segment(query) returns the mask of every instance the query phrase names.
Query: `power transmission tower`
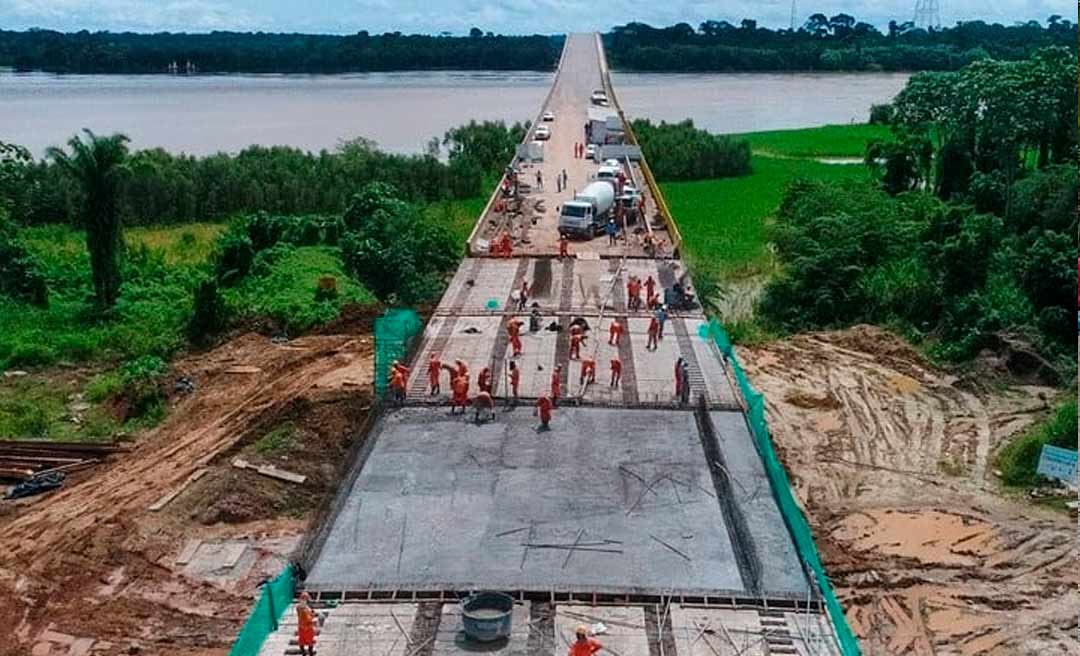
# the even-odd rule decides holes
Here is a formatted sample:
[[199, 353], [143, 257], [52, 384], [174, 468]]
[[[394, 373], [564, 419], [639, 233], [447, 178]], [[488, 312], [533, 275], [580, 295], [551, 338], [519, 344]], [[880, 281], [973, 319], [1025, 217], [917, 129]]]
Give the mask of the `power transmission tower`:
[[928, 29], [941, 29], [941, 19], [940, 4], [939, 0], [916, 0], [914, 21], [917, 28]]
[[796, 7], [797, 0], [792, 0], [791, 8], [790, 25], [790, 29], [793, 33], [796, 29], [797, 13], [797, 5]]

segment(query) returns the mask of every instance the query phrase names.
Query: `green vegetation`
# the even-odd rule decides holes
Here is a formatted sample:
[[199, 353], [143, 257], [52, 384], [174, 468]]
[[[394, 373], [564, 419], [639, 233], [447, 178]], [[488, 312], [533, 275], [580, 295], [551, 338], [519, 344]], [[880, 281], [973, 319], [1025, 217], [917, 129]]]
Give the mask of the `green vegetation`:
[[888, 126], [864, 124], [852, 124], [850, 125], [831, 125], [815, 128], [792, 130], [766, 131], [737, 136], [748, 140], [755, 154], [779, 157], [808, 158], [863, 158], [869, 141], [889, 139], [890, 131]]
[[633, 130], [642, 146], [642, 150], [657, 180], [663, 182], [696, 180], [742, 176], [750, 173], [750, 148], [746, 141], [712, 134], [694, 127], [693, 121], [688, 120], [673, 124], [662, 122], [656, 126], [644, 118], [633, 121]]
[[285, 423], [276, 427], [264, 435], [255, 442], [253, 446], [254, 450], [260, 454], [271, 454], [291, 451], [295, 449], [300, 445], [300, 441], [297, 435], [296, 427], [290, 423]]
[[779, 329], [799, 330], [867, 322], [899, 326], [913, 337], [929, 339], [933, 355], [961, 361], [992, 345], [997, 332], [1021, 334], [1066, 371], [1075, 368], [1072, 319], [1074, 309], [1077, 214], [1076, 123], [1077, 63], [1067, 50], [1041, 51], [1026, 62], [981, 61], [959, 73], [916, 75], [895, 102], [894, 142], [872, 144], [867, 153], [886, 159], [869, 167], [881, 182], [839, 184], [800, 182], [788, 188], [770, 236], [781, 264], [780, 272], [769, 282], [759, 309], [766, 320]]
[[979, 59], [1023, 60], [1040, 48], [1057, 45], [1071, 48], [1075, 59], [1077, 44], [1076, 24], [1057, 15], [1049, 17], [1045, 28], [1036, 21], [1006, 26], [969, 20], [950, 27], [928, 31], [917, 27], [911, 22], [890, 22], [886, 33], [843, 12], [831, 17], [815, 12], [797, 30], [761, 28], [753, 19], [743, 19], [738, 26], [727, 21], [705, 20], [696, 29], [685, 22], [659, 29], [636, 22], [613, 28], [604, 38], [611, 66], [620, 69], [646, 71], [890, 71], [957, 70]]
[[296, 73], [329, 73], [401, 70], [552, 70], [561, 50], [562, 38], [541, 36], [498, 36], [473, 28], [468, 37], [404, 35], [397, 31], [374, 36], [365, 31], [343, 36], [287, 33], [248, 33], [217, 31], [206, 34], [166, 33], [145, 34], [98, 32], [63, 33], [39, 28], [20, 32], [0, 30], [0, 67], [67, 73], [167, 73], [173, 65], [183, 74], [190, 64], [196, 72]]
[[[663, 193], [682, 233], [686, 255], [693, 264], [695, 275], [715, 275], [724, 280], [761, 274], [769, 269], [773, 258], [767, 247], [766, 221], [779, 206], [786, 186], [792, 181], [802, 178], [822, 180], [868, 179], [869, 175], [863, 166], [824, 164], [810, 160], [786, 159], [754, 155], [752, 162], [753, 174], [737, 178], [661, 184]], [[746, 135], [753, 144], [756, 135]]]
[[1075, 397], [1063, 402], [1048, 420], [1035, 426], [1023, 434], [1004, 445], [995, 457], [995, 465], [1002, 473], [1002, 480], [1006, 485], [1016, 487], [1034, 487], [1043, 479], [1035, 472], [1043, 445], [1051, 445], [1073, 450], [1077, 449], [1078, 424], [1077, 419], [1077, 401]]
[[76, 400], [79, 392], [78, 384], [69, 381], [35, 379], [27, 377], [3, 382], [0, 386], [0, 439], [46, 439], [64, 441], [110, 441], [114, 435], [128, 429], [113, 417], [107, 405], [100, 403], [89, 403]]

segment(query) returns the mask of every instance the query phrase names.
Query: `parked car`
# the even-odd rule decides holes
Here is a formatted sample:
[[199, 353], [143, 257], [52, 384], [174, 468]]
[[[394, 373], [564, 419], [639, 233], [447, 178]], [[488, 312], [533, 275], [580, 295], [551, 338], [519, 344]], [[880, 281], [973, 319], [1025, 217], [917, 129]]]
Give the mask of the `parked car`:
[[551, 130], [546, 126], [542, 125], [537, 127], [534, 132], [534, 139], [539, 140], [545, 140], [550, 139], [551, 135]]
[[588, 144], [586, 150], [586, 157], [590, 159], [595, 159], [597, 152], [597, 146], [594, 144]]
[[548, 110], [542, 114], [542, 121], [547, 122], [551, 122], [555, 120], [555, 115], [552, 111]]

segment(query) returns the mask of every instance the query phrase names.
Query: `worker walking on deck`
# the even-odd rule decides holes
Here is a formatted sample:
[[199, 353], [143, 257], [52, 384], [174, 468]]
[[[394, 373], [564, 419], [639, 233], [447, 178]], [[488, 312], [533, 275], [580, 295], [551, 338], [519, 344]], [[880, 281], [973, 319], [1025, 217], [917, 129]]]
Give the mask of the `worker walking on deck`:
[[429, 360], [428, 371], [430, 394], [433, 395], [437, 395], [440, 391], [440, 376], [442, 365], [436, 354], [432, 353]]
[[605, 231], [608, 237], [609, 246], [614, 246], [617, 244], [618, 226], [613, 218], [610, 218], [605, 226]]
[[568, 184], [568, 177], [566, 169], [562, 169], [561, 173], [562, 181], [562, 187], [564, 191], [567, 188]]
[[301, 656], [314, 656], [318, 621], [316, 613], [309, 606], [310, 596], [307, 592], [301, 592], [300, 600], [296, 607], [297, 617], [297, 637]]
[[647, 332], [648, 338], [646, 349], [654, 351], [658, 348], [659, 325], [659, 321], [655, 316], [651, 317]]
[[621, 383], [622, 365], [621, 360], [617, 357], [613, 357], [610, 362], [611, 372], [611, 379], [610, 386], [614, 388], [619, 387]]
[[536, 170], [536, 181], [538, 191], [543, 191], [543, 178], [541, 170]]
[[603, 646], [596, 640], [588, 637], [588, 628], [584, 625], [577, 625], [575, 632], [575, 641], [570, 645], [567, 656], [592, 656], [603, 649]]
[[531, 290], [527, 280], [523, 279], [519, 289], [517, 303], [519, 313], [520, 312], [524, 312], [526, 309], [529, 296]]
[[666, 321], [668, 318], [667, 306], [662, 304], [661, 304], [654, 315], [658, 322], [658, 337], [661, 341], [664, 336], [664, 328]]
[[680, 399], [680, 403], [683, 405], [687, 405], [690, 401], [690, 396], [691, 388], [689, 376], [689, 367], [688, 362], [684, 359], [680, 358], [681, 361], [680, 368], [679, 378], [681, 382]]
[[550, 430], [550, 423], [552, 416], [552, 411], [554, 404], [552, 400], [546, 396], [542, 395], [537, 400], [536, 409], [540, 419], [540, 425], [539, 430], [544, 431]]
[[551, 378], [551, 403], [556, 406], [561, 395], [561, 365], [555, 365]]
[[609, 345], [614, 346], [619, 346], [624, 329], [623, 325], [616, 319], [613, 319], [609, 328]]
[[513, 400], [516, 404], [519, 394], [520, 374], [520, 370], [515, 362], [511, 361], [509, 364], [509, 374], [510, 386]]
[[567, 238], [564, 234], [560, 234], [559, 243], [558, 241], [559, 249], [559, 258], [562, 259], [569, 257], [568, 249], [569, 243]]
[[484, 367], [480, 372], [478, 376], [478, 388], [480, 392], [486, 392], [490, 394], [492, 390], [491, 371], [489, 367]]
[[635, 276], [631, 276], [627, 283], [627, 305], [629, 310], [636, 311], [641, 308], [641, 280]]
[[513, 357], [521, 356], [523, 348], [520, 336], [520, 332], [521, 328], [525, 323], [513, 316], [508, 322], [506, 328], [512, 349]]
[[653, 298], [656, 294], [656, 282], [653, 277], [649, 275], [646, 280], [644, 284], [646, 290], [647, 298]]
[[579, 385], [584, 385], [587, 383], [595, 383], [596, 366], [596, 362], [593, 357], [588, 355], [581, 360], [581, 368], [579, 380]]

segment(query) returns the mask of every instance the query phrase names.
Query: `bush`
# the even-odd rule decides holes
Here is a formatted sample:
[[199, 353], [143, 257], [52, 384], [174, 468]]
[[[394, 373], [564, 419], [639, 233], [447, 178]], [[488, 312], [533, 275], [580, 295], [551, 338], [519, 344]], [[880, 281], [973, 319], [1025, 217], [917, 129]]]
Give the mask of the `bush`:
[[232, 284], [244, 278], [250, 271], [254, 261], [255, 251], [252, 240], [245, 232], [231, 229], [218, 241], [216, 259], [216, 277], [223, 284]]
[[0, 293], [13, 299], [44, 307], [48, 304], [48, 289], [45, 277], [39, 264], [17, 237], [15, 226], [7, 220], [2, 208], [0, 208]]
[[652, 170], [658, 181], [684, 181], [742, 176], [751, 173], [751, 151], [749, 142], [743, 139], [714, 135], [694, 127], [693, 121], [688, 120], [674, 124], [663, 122], [656, 126], [644, 118], [633, 121], [632, 126]]
[[869, 120], [870, 124], [886, 125], [891, 124], [895, 112], [892, 104], [875, 104], [871, 106]]
[[194, 294], [192, 316], [188, 323], [187, 332], [188, 337], [191, 342], [198, 345], [204, 345], [209, 342], [212, 337], [226, 327], [228, 320], [228, 313], [223, 300], [220, 294], [217, 282], [213, 280], [205, 280], [196, 287]]
[[119, 369], [120, 383], [121, 384], [119, 394], [125, 402], [127, 409], [125, 419], [134, 419], [160, 414], [165, 396], [164, 387], [164, 379], [169, 367], [161, 358], [154, 356], [144, 356], [124, 363]]
[[995, 464], [1002, 473], [1002, 479], [1005, 484], [1011, 486], [1033, 486], [1039, 483], [1041, 477], [1036, 474], [1036, 469], [1043, 445], [1051, 445], [1069, 449], [1077, 449], [1078, 424], [1077, 419], [1077, 401], [1075, 397], [1063, 402], [1048, 420], [1034, 427], [1019, 437], [1012, 440], [1003, 447], [995, 458]]

